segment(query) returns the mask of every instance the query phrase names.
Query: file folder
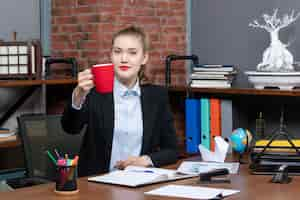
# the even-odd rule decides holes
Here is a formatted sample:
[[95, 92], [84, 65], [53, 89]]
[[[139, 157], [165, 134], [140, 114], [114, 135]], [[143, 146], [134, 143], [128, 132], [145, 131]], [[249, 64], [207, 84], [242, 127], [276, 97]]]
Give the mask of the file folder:
[[[233, 119], [232, 104], [232, 100], [228, 99], [222, 99], [221, 102], [221, 136], [229, 141], [230, 136], [233, 130]], [[230, 153], [232, 152], [232, 148], [229, 148], [228, 152]]]
[[210, 149], [210, 106], [209, 99], [207, 98], [202, 98], [200, 99], [201, 115], [201, 144], [207, 148], [208, 149]]
[[216, 98], [211, 98], [210, 101], [210, 148], [213, 152], [215, 149], [215, 144], [214, 137], [217, 136], [221, 136], [221, 100]]
[[200, 127], [201, 123], [200, 114], [200, 104], [198, 99], [187, 99], [185, 100], [186, 112], [186, 121], [185, 119], [186, 127], [186, 152], [189, 153], [195, 153], [199, 152], [198, 147], [201, 141], [201, 131]]
[[223, 138], [225, 138], [229, 139], [233, 129], [233, 121], [232, 104], [232, 100], [228, 99], [222, 99], [221, 102], [221, 134]]

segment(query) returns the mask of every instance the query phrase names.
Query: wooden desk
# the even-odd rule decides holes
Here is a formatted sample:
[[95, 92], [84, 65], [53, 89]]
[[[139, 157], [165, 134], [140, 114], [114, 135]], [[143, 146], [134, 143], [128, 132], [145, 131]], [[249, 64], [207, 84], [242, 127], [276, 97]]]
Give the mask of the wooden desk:
[[172, 198], [153, 196], [144, 195], [144, 192], [168, 184], [181, 184], [197, 186], [203, 186], [239, 189], [241, 192], [232, 196], [224, 198], [230, 200], [282, 200], [297, 199], [297, 195], [299, 194], [300, 182], [300, 177], [293, 177], [291, 184], [273, 184], [269, 182], [272, 176], [252, 175], [249, 174], [247, 165], [242, 165], [240, 169], [240, 175], [231, 175], [231, 184], [214, 184], [206, 185], [197, 183], [197, 178], [188, 179], [179, 181], [160, 184], [156, 184], [148, 186], [136, 188], [131, 188], [88, 182], [86, 178], [80, 178], [78, 182], [80, 192], [76, 195], [67, 197], [58, 195], [53, 192], [54, 188], [54, 183], [50, 184], [36, 186], [28, 188], [19, 189], [13, 192], [5, 192], [1, 193], [1, 199], [12, 200], [10, 199], [35, 200], [49, 200], [69, 199], [76, 200], [94, 200], [118, 200], [122, 199], [137, 200], [179, 199], [177, 198]]
[[14, 147], [13, 148], [18, 146], [22, 144], [21, 143], [20, 139], [16, 136], [14, 135], [15, 136], [3, 137], [5, 138], [0, 138], [0, 148], [10, 148]]

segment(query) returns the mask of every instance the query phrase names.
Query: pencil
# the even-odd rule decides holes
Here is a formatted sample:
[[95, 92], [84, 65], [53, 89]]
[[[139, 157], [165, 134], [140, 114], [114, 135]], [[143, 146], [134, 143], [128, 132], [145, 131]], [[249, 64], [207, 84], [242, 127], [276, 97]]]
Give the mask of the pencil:
[[47, 154], [48, 156], [52, 161], [56, 166], [56, 161], [52, 154], [47, 150]]

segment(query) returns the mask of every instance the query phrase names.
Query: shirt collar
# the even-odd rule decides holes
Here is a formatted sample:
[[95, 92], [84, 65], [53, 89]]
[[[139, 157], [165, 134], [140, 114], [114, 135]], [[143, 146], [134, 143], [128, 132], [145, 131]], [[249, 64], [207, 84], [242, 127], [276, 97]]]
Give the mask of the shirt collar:
[[136, 81], [135, 85], [131, 88], [129, 89], [123, 84], [119, 81], [118, 82], [117, 78], [114, 78], [114, 90], [117, 95], [122, 97], [127, 96], [139, 96], [141, 95], [141, 91], [139, 83], [139, 80]]

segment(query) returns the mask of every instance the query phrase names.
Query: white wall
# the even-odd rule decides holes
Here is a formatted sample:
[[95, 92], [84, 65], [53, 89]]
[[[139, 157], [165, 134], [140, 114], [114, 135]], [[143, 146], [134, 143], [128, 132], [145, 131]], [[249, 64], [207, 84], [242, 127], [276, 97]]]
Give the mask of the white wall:
[[[11, 34], [13, 31], [17, 31], [17, 40], [25, 41], [33, 39], [40, 39], [40, 0], [1, 0], [0, 13], [0, 39], [6, 41], [11, 41]], [[44, 112], [43, 98], [42, 91], [41, 86], [25, 103], [3, 126], [13, 129], [17, 128], [16, 117], [22, 113], [40, 112]], [[29, 88], [23, 87], [21, 88], [0, 88], [0, 116], [3, 116], [4, 112]]]
[[15, 31], [18, 32], [17, 38], [18, 40], [39, 39], [40, 37], [40, 15], [39, 6], [40, 0], [1, 0], [0, 13], [0, 39], [3, 39], [7, 41], [11, 39], [11, 32]]

